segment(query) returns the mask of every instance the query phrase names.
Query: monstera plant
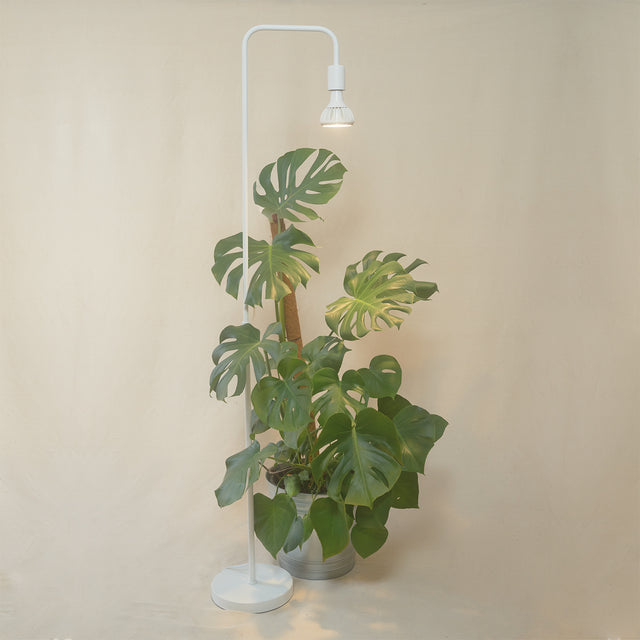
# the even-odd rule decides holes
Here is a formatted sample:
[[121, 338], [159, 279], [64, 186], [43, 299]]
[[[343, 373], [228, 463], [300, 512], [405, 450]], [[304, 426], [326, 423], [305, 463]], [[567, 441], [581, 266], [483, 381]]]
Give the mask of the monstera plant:
[[[263, 332], [249, 323], [224, 327], [213, 355], [214, 366], [210, 379], [210, 389], [220, 401], [241, 394], [251, 383], [252, 444], [227, 459], [225, 476], [215, 494], [221, 507], [239, 500], [264, 469], [280, 490], [272, 498], [257, 492], [254, 497], [256, 535], [272, 555], [301, 546], [315, 530], [321, 542], [324, 559], [339, 553], [350, 542], [362, 558], [377, 551], [387, 539], [386, 524], [391, 508], [418, 508], [418, 474], [424, 473], [426, 456], [444, 431], [448, 422], [400, 395], [402, 372], [398, 360], [392, 355], [378, 355], [362, 368], [342, 370], [348, 344], [387, 327], [399, 328], [415, 303], [429, 299], [438, 289], [435, 283], [414, 279], [413, 273], [425, 260], [406, 261], [404, 253], [369, 251], [361, 260], [346, 267], [343, 296], [328, 305], [324, 313], [328, 332], [302, 344], [295, 293], [320, 267], [312, 239], [296, 225], [319, 219], [314, 207], [328, 202], [339, 191], [346, 170], [336, 155], [325, 149], [302, 148], [288, 152], [264, 168], [254, 186], [254, 200], [271, 225], [271, 241], [248, 238], [249, 279], [245, 303], [262, 307], [266, 300], [274, 301], [275, 319]], [[237, 299], [242, 277], [242, 233], [217, 242], [212, 272], [220, 285], [226, 280], [226, 291]], [[308, 513], [298, 514], [293, 498], [302, 491], [314, 497]], [[273, 433], [272, 443], [261, 446], [256, 434]]]

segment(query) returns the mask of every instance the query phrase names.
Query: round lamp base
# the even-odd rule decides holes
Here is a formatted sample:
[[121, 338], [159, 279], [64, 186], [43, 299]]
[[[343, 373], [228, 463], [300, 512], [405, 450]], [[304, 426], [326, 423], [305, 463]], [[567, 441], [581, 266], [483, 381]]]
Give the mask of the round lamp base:
[[224, 609], [255, 613], [261, 613], [275, 609], [287, 603], [293, 594], [293, 583], [291, 575], [279, 566], [263, 564], [256, 564], [255, 570], [256, 578], [256, 584], [249, 584], [249, 564], [244, 564], [226, 568], [214, 577], [211, 586], [211, 597], [215, 604]]

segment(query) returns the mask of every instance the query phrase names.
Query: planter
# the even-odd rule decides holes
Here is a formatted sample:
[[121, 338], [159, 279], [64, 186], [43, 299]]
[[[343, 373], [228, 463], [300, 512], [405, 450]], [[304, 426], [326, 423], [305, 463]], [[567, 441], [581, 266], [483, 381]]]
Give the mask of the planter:
[[[342, 552], [323, 561], [322, 556], [322, 547], [315, 530], [308, 540], [299, 548], [287, 553], [282, 551], [278, 553], [277, 559], [281, 567], [285, 569], [293, 576], [304, 579], [317, 580], [336, 578], [346, 574], [352, 569], [355, 563], [355, 552], [350, 542]], [[312, 501], [312, 495], [302, 493], [292, 498], [296, 505], [299, 517], [309, 512]], [[275, 495], [276, 487], [270, 483], [269, 490], [271, 496]], [[327, 497], [321, 495], [317, 497]]]

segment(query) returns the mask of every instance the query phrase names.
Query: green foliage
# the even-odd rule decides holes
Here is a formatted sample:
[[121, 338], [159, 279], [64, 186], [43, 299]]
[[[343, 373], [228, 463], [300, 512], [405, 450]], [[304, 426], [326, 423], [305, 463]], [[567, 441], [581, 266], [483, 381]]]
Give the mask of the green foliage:
[[362, 379], [367, 396], [372, 398], [391, 397], [395, 396], [401, 384], [402, 375], [400, 366], [398, 362], [394, 357], [387, 355], [380, 355], [373, 358], [370, 363], [369, 368], [362, 368], [357, 371]]
[[301, 482], [299, 476], [295, 475], [289, 475], [284, 478], [284, 485], [285, 491], [290, 497], [294, 497], [300, 493], [301, 489]]
[[[280, 439], [261, 448], [258, 441], [227, 459], [225, 477], [215, 493], [220, 507], [238, 501], [259, 476], [262, 467], [270, 466], [270, 476], [280, 489], [273, 499], [258, 493], [254, 497], [255, 533], [272, 556], [300, 547], [315, 530], [321, 542], [325, 559], [342, 551], [349, 542], [363, 558], [375, 553], [386, 542], [389, 533], [386, 525], [391, 509], [418, 508], [418, 473], [424, 473], [427, 455], [446, 429], [447, 421], [399, 395], [403, 374], [398, 360], [390, 355], [375, 355], [367, 367], [342, 370], [347, 350], [346, 343], [387, 327], [400, 327], [416, 302], [429, 299], [437, 290], [437, 284], [414, 279], [412, 273], [426, 262], [418, 258], [403, 267], [405, 254], [372, 251], [346, 269], [344, 283], [346, 295], [329, 305], [324, 318], [332, 333], [309, 340], [299, 352], [296, 343], [284, 341], [285, 332], [279, 323], [271, 324], [263, 334], [251, 324], [225, 327], [213, 355], [214, 368], [210, 378], [210, 392], [223, 401], [246, 390], [251, 392], [250, 435], [277, 433]], [[345, 169], [337, 157], [329, 150], [299, 149], [287, 153], [264, 168], [254, 188], [254, 201], [281, 231], [270, 242], [248, 238], [249, 279], [245, 303], [251, 306], [261, 306], [266, 298], [276, 300], [276, 320], [284, 320], [282, 297], [308, 283], [311, 271], [320, 271], [317, 257], [305, 249], [314, 246], [311, 238], [292, 225], [284, 229], [284, 220], [296, 222], [320, 218], [313, 207], [328, 202], [340, 189]], [[242, 234], [223, 239], [215, 246], [213, 276], [237, 299], [242, 277]], [[314, 494], [309, 514], [298, 514], [292, 498], [303, 492]]]
[[385, 496], [389, 503], [390, 507], [401, 509], [411, 509], [419, 507], [418, 501], [419, 493], [418, 477], [416, 472], [409, 472], [403, 471], [388, 496]]
[[383, 414], [371, 408], [364, 408], [356, 416], [355, 421], [345, 414], [336, 414], [327, 421], [318, 438], [317, 447], [326, 447], [311, 465], [316, 477], [321, 473], [331, 469], [330, 480], [328, 486], [328, 495], [338, 501], [342, 499], [349, 504], [372, 507], [375, 500], [390, 490], [400, 476], [401, 470], [400, 458], [401, 454], [401, 445], [393, 422]]
[[328, 498], [319, 498], [314, 501], [310, 509], [309, 514], [314, 528], [322, 545], [323, 551], [323, 560], [339, 553], [346, 547], [349, 541], [349, 529], [350, 523], [343, 503], [335, 501]]
[[[261, 339], [259, 330], [248, 323], [238, 326], [229, 325], [220, 333], [220, 343], [213, 352], [212, 357], [215, 367], [210, 376], [210, 393], [216, 392], [217, 400], [223, 400], [230, 396], [238, 396], [244, 389], [247, 382], [248, 366], [252, 365], [255, 377], [258, 381], [267, 371], [270, 357], [275, 363], [284, 355], [296, 350], [295, 344], [269, 339], [271, 335], [281, 334], [281, 326], [277, 323], [270, 324]], [[234, 392], [230, 394], [229, 385], [235, 377], [236, 385]]]
[[344, 288], [348, 296], [344, 296], [329, 305], [325, 318], [330, 329], [344, 340], [354, 340], [363, 337], [371, 331], [380, 331], [384, 324], [388, 327], [399, 327], [415, 302], [428, 299], [438, 289], [435, 284], [414, 280], [409, 272], [425, 262], [419, 259], [404, 269], [398, 261], [404, 254], [392, 253], [380, 260], [381, 251], [371, 251], [362, 260], [347, 267], [344, 279]]
[[253, 442], [250, 446], [240, 452], [233, 455], [226, 460], [226, 472], [222, 483], [215, 492], [219, 506], [223, 507], [233, 503], [242, 497], [249, 484], [253, 484], [258, 478], [261, 464], [276, 452], [276, 444], [270, 443], [262, 451], [258, 442]]
[[311, 381], [305, 372], [306, 364], [303, 360], [292, 357], [288, 357], [281, 360], [277, 368], [278, 377], [266, 376], [259, 380], [251, 395], [254, 410], [261, 421], [266, 425], [279, 431], [297, 431], [307, 427], [310, 421], [311, 401], [312, 392]]
[[368, 368], [346, 371], [340, 380], [338, 370], [327, 367], [317, 370], [313, 377], [313, 411], [320, 425], [324, 425], [331, 416], [342, 412], [352, 416], [368, 406], [368, 399], [395, 395], [400, 386], [401, 380], [401, 371], [400, 366], [396, 359], [387, 355], [373, 357]]
[[257, 492], [254, 496], [254, 528], [256, 535], [267, 550], [275, 558], [277, 553], [286, 542], [291, 526], [296, 518], [297, 511], [293, 500], [287, 495], [283, 493], [277, 493], [273, 499]]
[[[271, 219], [275, 215], [280, 218], [297, 222], [301, 221], [299, 214], [312, 221], [320, 216], [308, 205], [326, 204], [339, 190], [346, 170], [336, 155], [325, 149], [316, 150], [308, 148], [303, 148], [286, 153], [275, 162], [267, 165], [260, 174], [259, 181], [263, 194], [259, 192], [257, 184], [254, 184], [254, 202], [262, 208], [262, 213]], [[302, 165], [316, 154], [305, 174], [298, 181], [298, 172]], [[272, 181], [275, 166], [276, 186]]]
[[355, 524], [351, 531], [351, 540], [354, 547], [361, 557], [366, 558], [380, 548], [384, 543], [388, 536], [388, 531], [385, 526], [389, 513], [389, 507], [384, 500], [379, 499], [374, 504], [373, 508], [369, 508], [364, 506], [360, 506], [356, 508]]
[[[301, 283], [305, 287], [310, 277], [307, 267], [319, 273], [319, 263], [316, 256], [306, 251], [293, 247], [297, 245], [316, 246], [308, 235], [291, 225], [284, 231], [275, 236], [272, 243], [248, 237], [249, 270], [253, 272], [248, 285], [245, 303], [250, 306], [262, 306], [263, 298], [272, 299], [278, 301], [291, 292]], [[221, 240], [216, 246], [214, 252], [214, 265], [211, 272], [220, 284], [228, 272], [226, 291], [237, 299], [242, 275], [242, 233]], [[237, 266], [231, 267], [238, 262]]]
[[313, 392], [316, 397], [313, 402], [313, 411], [320, 425], [324, 425], [334, 415], [343, 413], [351, 415], [368, 406], [363, 400], [364, 386], [361, 376], [355, 370], [348, 370], [340, 380], [339, 375], [333, 368], [326, 367], [317, 371], [313, 377]]
[[304, 534], [304, 530], [303, 519], [297, 515], [290, 528], [286, 539], [282, 548], [285, 553], [292, 551], [297, 547], [302, 545]]
[[404, 471], [424, 473], [424, 468], [427, 455], [438, 439], [442, 436], [448, 422], [439, 416], [428, 413], [425, 409], [411, 404], [406, 400], [398, 396], [395, 401], [390, 398], [381, 398], [378, 404], [380, 411], [392, 418], [397, 430], [402, 446], [402, 462]]
[[301, 351], [301, 355], [308, 363], [308, 372], [311, 377], [321, 368], [330, 368], [339, 373], [345, 354], [349, 351], [342, 340], [334, 336], [318, 336], [305, 345]]

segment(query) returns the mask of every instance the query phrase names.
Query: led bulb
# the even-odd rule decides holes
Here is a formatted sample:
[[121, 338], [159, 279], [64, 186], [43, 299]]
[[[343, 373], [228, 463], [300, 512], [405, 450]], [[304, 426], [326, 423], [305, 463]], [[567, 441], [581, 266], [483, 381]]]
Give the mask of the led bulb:
[[322, 113], [320, 120], [322, 126], [327, 127], [347, 127], [354, 125], [354, 116], [351, 110], [344, 102], [342, 94], [342, 90], [332, 90], [329, 103]]

